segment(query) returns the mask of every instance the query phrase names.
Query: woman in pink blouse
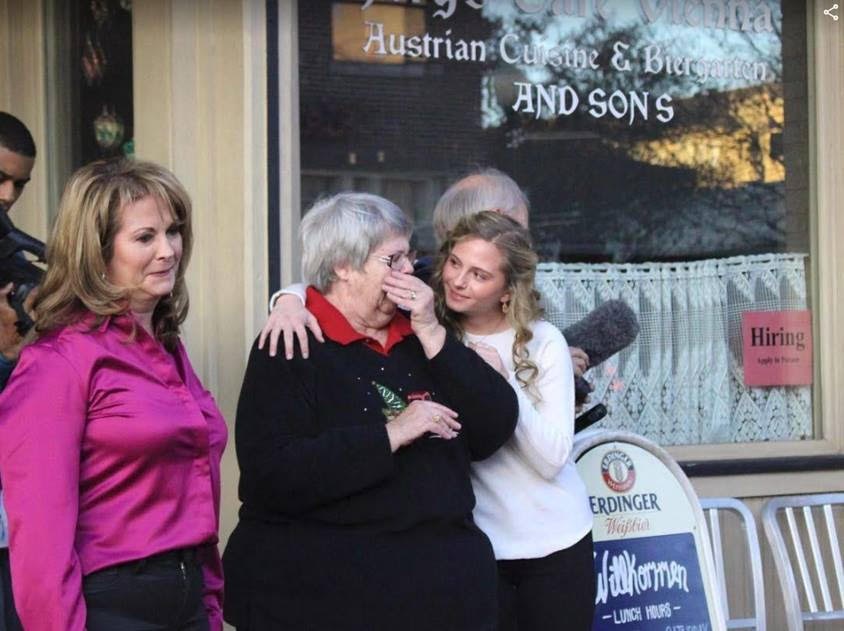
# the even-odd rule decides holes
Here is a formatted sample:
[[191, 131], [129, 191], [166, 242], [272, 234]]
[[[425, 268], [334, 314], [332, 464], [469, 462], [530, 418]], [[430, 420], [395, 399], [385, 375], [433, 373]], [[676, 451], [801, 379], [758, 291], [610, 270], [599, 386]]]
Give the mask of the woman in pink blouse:
[[23, 350], [12, 378], [0, 398], [0, 468], [11, 532], [10, 551], [14, 597], [26, 631], [156, 629], [190, 630], [221, 629], [222, 574], [217, 547], [221, 457], [226, 441], [226, 425], [215, 403], [195, 374], [177, 334], [189, 308], [184, 278], [192, 244], [190, 199], [173, 174], [154, 164], [122, 160], [92, 163], [75, 173], [66, 187], [47, 251], [48, 269], [36, 302], [36, 339]]

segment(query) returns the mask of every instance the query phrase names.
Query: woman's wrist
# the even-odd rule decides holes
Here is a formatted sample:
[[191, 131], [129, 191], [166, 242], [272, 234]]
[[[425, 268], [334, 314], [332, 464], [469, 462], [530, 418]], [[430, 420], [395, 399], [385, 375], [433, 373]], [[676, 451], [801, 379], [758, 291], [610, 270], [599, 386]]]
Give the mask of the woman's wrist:
[[420, 342], [427, 358], [431, 359], [437, 355], [444, 346], [446, 335], [446, 330], [440, 323], [434, 322], [433, 324], [418, 327], [416, 331], [416, 335]]

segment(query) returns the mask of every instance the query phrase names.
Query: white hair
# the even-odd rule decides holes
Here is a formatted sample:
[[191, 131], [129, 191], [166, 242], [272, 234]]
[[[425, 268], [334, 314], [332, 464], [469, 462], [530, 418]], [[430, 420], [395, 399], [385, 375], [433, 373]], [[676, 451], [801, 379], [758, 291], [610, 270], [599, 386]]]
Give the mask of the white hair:
[[396, 235], [411, 237], [412, 223], [400, 208], [388, 200], [379, 196], [365, 193], [344, 192], [316, 202], [307, 212], [300, 225], [300, 236], [302, 247], [302, 275], [305, 283], [312, 285], [324, 294], [336, 279], [335, 268], [348, 264], [354, 269], [361, 269], [374, 249], [389, 237]]
[[528, 208], [528, 199], [515, 181], [503, 172], [493, 168], [485, 168], [472, 173], [462, 178], [450, 186], [437, 202], [433, 215], [433, 226], [439, 242], [444, 241], [446, 236], [462, 218], [482, 211], [493, 210], [509, 216], [514, 216], [523, 208]]

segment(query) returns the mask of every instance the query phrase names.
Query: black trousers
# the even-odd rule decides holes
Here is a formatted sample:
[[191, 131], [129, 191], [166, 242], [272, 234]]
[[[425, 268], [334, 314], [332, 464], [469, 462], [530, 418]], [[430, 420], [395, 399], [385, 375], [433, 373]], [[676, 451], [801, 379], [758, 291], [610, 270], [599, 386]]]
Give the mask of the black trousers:
[[590, 533], [572, 546], [542, 558], [498, 561], [499, 587], [499, 631], [591, 631], [595, 605], [595, 583], [592, 538]]
[[90, 574], [83, 579], [83, 592], [87, 609], [87, 631], [208, 631], [209, 623], [202, 599], [204, 585], [201, 568], [196, 560], [195, 551], [191, 549], [164, 553], [140, 560], [103, 569]]
[[15, 609], [13, 598], [10, 571], [10, 565], [8, 548], [2, 548], [0, 551], [0, 589], [2, 592], [0, 600], [0, 631], [23, 631]]

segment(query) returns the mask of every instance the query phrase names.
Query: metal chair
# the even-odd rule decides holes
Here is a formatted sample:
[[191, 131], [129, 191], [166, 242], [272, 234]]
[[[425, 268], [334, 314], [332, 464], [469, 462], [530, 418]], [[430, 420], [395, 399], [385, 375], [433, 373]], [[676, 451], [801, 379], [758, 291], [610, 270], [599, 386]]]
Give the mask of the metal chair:
[[[768, 501], [762, 511], [763, 526], [772, 550], [784, 601], [789, 631], [802, 631], [806, 621], [844, 620], [844, 569], [842, 565], [842, 550], [837, 531], [833, 507], [844, 507], [844, 493], [777, 497]], [[790, 550], [784, 538], [782, 525], [783, 520], [787, 526], [790, 543]], [[799, 570], [803, 598], [798, 590], [794, 566]], [[830, 565], [834, 571], [835, 584], [831, 584], [827, 569]], [[816, 517], [823, 520], [823, 528], [816, 527]], [[807, 561], [807, 553], [811, 554], [812, 564]], [[820, 604], [817, 595], [819, 590], [821, 598]]]
[[[721, 498], [701, 498], [700, 503], [709, 524], [709, 532], [722, 606], [726, 619], [727, 629], [754, 629], [758, 631], [766, 631], [766, 616], [763, 573], [761, 555], [755, 518], [746, 505], [737, 499], [723, 497]], [[721, 532], [721, 515], [725, 512], [729, 512], [739, 517], [743, 531], [751, 570], [754, 608], [753, 617], [741, 618], [731, 618], [728, 600], [724, 553]]]

